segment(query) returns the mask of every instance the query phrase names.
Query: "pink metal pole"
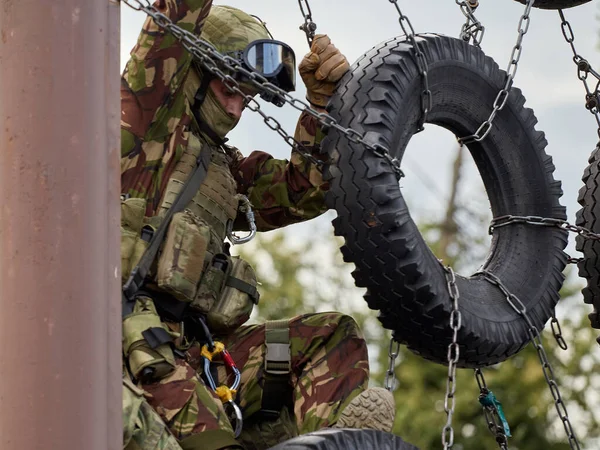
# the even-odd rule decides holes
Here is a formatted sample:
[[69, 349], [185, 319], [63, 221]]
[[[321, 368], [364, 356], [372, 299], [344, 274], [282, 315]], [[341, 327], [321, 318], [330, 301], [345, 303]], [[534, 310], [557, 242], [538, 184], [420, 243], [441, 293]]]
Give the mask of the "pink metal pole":
[[121, 410], [119, 222], [119, 4], [112, 0], [0, 0], [0, 450], [116, 450], [121, 448]]

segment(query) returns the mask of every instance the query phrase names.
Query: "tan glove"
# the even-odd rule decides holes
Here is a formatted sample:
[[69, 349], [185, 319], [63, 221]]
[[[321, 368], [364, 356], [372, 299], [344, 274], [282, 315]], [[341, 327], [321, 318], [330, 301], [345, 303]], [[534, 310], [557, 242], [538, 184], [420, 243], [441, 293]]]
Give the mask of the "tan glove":
[[322, 107], [326, 106], [335, 89], [337, 83], [349, 69], [349, 64], [345, 56], [332, 44], [330, 39], [327, 35], [321, 34], [317, 34], [314, 39], [309, 53], [305, 55], [299, 66], [299, 71], [307, 89], [307, 99], [313, 104]]

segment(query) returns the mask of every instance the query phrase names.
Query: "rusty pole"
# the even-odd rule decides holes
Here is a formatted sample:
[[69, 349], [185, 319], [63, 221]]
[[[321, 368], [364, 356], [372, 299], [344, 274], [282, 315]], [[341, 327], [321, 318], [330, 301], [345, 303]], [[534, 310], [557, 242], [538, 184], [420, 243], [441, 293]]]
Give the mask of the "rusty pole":
[[112, 0], [0, 0], [0, 450], [116, 450], [121, 448], [121, 398], [118, 194], [119, 190], [119, 3]]

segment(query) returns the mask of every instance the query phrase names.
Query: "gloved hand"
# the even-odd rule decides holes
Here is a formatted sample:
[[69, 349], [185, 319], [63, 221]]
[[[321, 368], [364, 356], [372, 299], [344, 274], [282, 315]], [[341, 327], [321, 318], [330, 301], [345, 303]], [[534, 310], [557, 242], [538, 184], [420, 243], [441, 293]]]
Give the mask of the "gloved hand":
[[349, 69], [349, 64], [345, 56], [332, 44], [330, 39], [327, 35], [321, 34], [316, 34], [309, 53], [305, 55], [299, 66], [299, 71], [307, 89], [307, 98], [309, 102], [317, 106], [325, 107], [333, 93], [337, 83]]

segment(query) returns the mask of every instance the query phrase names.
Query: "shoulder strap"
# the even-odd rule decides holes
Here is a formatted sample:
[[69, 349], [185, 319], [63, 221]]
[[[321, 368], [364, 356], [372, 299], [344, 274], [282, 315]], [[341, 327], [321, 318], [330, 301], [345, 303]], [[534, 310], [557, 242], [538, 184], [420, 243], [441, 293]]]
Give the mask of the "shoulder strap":
[[204, 145], [198, 157], [196, 168], [179, 193], [173, 204], [167, 211], [160, 225], [152, 237], [148, 246], [138, 264], [132, 271], [127, 281], [123, 286], [123, 293], [122, 297], [123, 303], [123, 318], [132, 312], [135, 295], [141, 288], [160, 247], [169, 224], [174, 214], [183, 210], [192, 199], [200, 187], [207, 174], [211, 155], [211, 150], [209, 145]]

